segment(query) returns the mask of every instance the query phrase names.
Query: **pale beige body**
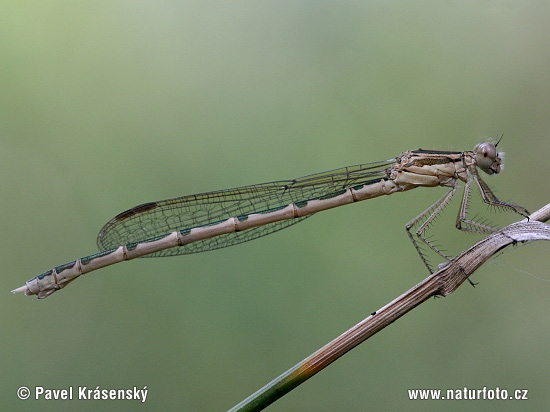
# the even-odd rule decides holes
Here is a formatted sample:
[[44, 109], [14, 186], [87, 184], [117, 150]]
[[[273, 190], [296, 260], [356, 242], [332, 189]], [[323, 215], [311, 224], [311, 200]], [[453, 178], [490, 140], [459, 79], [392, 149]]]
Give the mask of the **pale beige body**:
[[[404, 152], [388, 167], [384, 170], [386, 176], [379, 180], [347, 188], [339, 194], [333, 196], [296, 202], [276, 210], [231, 217], [217, 223], [184, 230], [176, 230], [163, 236], [128, 245], [124, 245], [62, 265], [31, 279], [23, 286], [12, 291], [44, 298], [67, 285], [81, 275], [109, 265], [143, 256], [166, 249], [180, 246], [229, 233], [238, 232], [279, 221], [304, 217], [325, 210], [360, 201], [420, 187], [444, 186], [453, 188], [429, 208], [406, 225], [407, 232], [427, 267], [431, 269], [409, 229], [423, 221], [416, 233], [420, 240], [446, 259], [449, 259], [422, 236], [424, 230], [456, 192], [459, 180], [466, 183], [465, 191], [457, 220], [457, 229], [483, 232], [492, 232], [494, 228], [466, 219], [466, 203], [472, 178], [476, 184], [485, 203], [509, 208], [521, 214], [528, 214], [525, 209], [516, 205], [499, 201], [477, 174], [477, 166], [489, 174], [499, 173], [501, 168], [501, 160], [495, 146], [489, 142], [477, 145], [474, 151], [458, 152], [444, 152], [421, 150]], [[147, 204], [128, 211], [126, 217], [147, 209]]]

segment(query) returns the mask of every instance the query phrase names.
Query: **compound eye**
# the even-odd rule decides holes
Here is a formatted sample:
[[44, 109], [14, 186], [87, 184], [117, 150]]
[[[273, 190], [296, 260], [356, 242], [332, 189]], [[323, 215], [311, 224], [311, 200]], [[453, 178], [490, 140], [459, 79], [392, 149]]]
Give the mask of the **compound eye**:
[[484, 171], [489, 174], [498, 173], [500, 172], [500, 164], [496, 147], [491, 143], [486, 142], [477, 145], [474, 149], [475, 156], [477, 165]]

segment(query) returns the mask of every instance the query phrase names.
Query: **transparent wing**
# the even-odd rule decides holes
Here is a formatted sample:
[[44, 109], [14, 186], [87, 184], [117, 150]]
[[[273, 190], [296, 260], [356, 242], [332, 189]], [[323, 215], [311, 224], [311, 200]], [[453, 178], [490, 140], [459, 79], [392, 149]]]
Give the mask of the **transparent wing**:
[[[351, 166], [289, 180], [266, 183], [187, 196], [143, 204], [121, 213], [105, 224], [98, 235], [97, 243], [100, 250], [107, 250], [123, 245], [140, 242], [176, 231], [214, 224], [232, 217], [241, 216], [278, 209], [289, 204], [332, 196], [348, 188], [372, 183], [387, 178], [387, 169], [396, 161], [394, 159], [384, 161]], [[303, 220], [308, 216], [299, 218], [280, 221], [238, 232], [231, 233], [164, 250], [146, 256], [149, 257], [169, 256], [201, 252], [229, 246], [248, 241], [278, 231]]]

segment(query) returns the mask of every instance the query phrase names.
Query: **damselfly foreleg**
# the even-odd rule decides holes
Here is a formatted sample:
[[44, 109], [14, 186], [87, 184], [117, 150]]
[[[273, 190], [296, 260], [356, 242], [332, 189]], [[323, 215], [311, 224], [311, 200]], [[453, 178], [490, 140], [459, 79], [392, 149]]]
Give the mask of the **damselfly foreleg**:
[[472, 178], [475, 181], [481, 196], [483, 202], [491, 206], [499, 207], [507, 209], [519, 214], [524, 217], [528, 217], [529, 213], [524, 207], [511, 203], [500, 201], [494, 194], [486, 183], [474, 172], [469, 174], [471, 178], [466, 181], [464, 193], [456, 222], [457, 229], [468, 232], [472, 232], [486, 234], [492, 233], [498, 230], [498, 229], [487, 224], [474, 221], [466, 217], [468, 200], [470, 192], [470, 186]]

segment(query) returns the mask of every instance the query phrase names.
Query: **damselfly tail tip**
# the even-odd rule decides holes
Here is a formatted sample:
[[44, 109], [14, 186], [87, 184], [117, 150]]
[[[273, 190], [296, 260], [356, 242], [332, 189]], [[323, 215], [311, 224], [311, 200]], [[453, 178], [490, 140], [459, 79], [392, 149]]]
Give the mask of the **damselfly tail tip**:
[[27, 285], [25, 285], [11, 291], [11, 293], [17, 294], [18, 293], [24, 293], [26, 294], [27, 289], [28, 291]]

